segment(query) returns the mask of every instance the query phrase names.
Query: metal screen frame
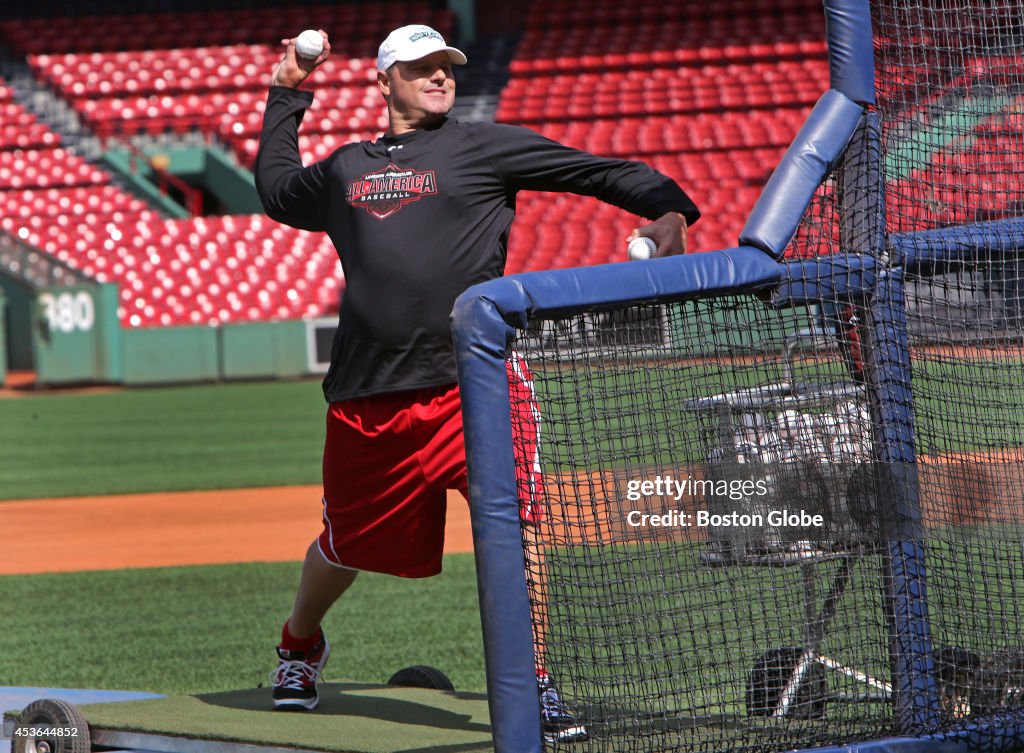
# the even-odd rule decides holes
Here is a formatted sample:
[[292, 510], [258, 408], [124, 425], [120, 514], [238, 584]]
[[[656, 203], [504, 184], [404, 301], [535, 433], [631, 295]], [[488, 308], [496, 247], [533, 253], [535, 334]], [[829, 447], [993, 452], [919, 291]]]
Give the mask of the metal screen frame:
[[[1024, 719], [1009, 718], [998, 724], [970, 724], [943, 734], [924, 734], [935, 727], [936, 706], [931, 664], [927, 593], [916, 474], [908, 333], [902, 293], [907, 272], [933, 268], [985, 247], [986, 237], [1005, 245], [1008, 231], [1024, 245], [1024, 221], [1001, 226], [1002, 234], [985, 233], [985, 224], [885, 237], [882, 226], [858, 240], [865, 246], [832, 258], [786, 262], [779, 261], [820, 184], [844, 152], [858, 128], [866, 128], [868, 140], [879, 136], [870, 106], [874, 101], [874, 64], [869, 0], [825, 0], [831, 84], [790, 146], [751, 213], [735, 248], [681, 257], [510, 276], [469, 288], [457, 301], [451, 315], [463, 409], [473, 529], [493, 735], [497, 753], [539, 753], [542, 749], [529, 603], [522, 546], [506, 370], [506, 356], [516, 333], [537, 317], [596, 311], [640, 303], [664, 303], [764, 290], [775, 307], [819, 302], [837, 294], [857, 295], [866, 300], [871, 344], [868, 388], [877, 457], [897, 469], [894, 485], [896, 524], [886, 559], [894, 688], [894, 731], [898, 736], [819, 750], [864, 752], [1007, 749], [1024, 744]], [[878, 165], [867, 162], [868, 178], [882, 175]]]

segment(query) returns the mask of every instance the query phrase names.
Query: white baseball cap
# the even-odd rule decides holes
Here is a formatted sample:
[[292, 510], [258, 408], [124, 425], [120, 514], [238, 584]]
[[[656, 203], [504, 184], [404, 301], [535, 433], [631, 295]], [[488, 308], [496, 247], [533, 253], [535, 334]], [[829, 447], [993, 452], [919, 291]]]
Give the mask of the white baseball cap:
[[408, 62], [422, 58], [442, 50], [447, 52], [452, 62], [459, 65], [467, 64], [467, 56], [456, 48], [448, 46], [441, 34], [429, 26], [413, 24], [401, 27], [392, 31], [380, 46], [377, 59], [377, 69], [382, 72], [398, 61]]

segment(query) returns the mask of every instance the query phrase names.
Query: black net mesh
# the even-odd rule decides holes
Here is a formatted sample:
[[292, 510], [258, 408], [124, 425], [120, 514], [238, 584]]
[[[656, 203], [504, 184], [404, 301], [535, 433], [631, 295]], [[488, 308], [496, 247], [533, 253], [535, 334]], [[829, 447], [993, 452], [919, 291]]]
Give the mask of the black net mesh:
[[751, 296], [587, 314], [539, 322], [519, 337], [509, 357], [510, 390], [524, 519], [523, 533], [539, 657], [590, 736], [572, 751], [779, 750], [875, 737], [889, 730], [889, 684], [880, 561], [872, 510], [865, 511], [856, 473], [872, 450], [865, 397], [842, 348], [817, 333], [817, 316], [805, 310], [775, 311]]
[[872, 2], [876, 57], [876, 85], [881, 126], [887, 233], [902, 234], [958, 227], [958, 240], [946, 264], [909, 268], [905, 309], [909, 320], [915, 437], [927, 547], [929, 611], [941, 707], [939, 725], [954, 726], [1008, 712], [1024, 713], [1024, 615], [1024, 530], [1024, 475], [1020, 466], [1024, 451], [1024, 331], [1020, 314], [1020, 250], [1012, 250], [1013, 219], [1022, 215], [1020, 166], [1024, 146], [1024, 6], [1005, 0], [948, 0], [925, 2]]
[[[1024, 6], [1008, 0], [872, 1], [878, 104], [868, 109], [847, 151], [819, 187], [785, 258], [836, 263], [804, 266], [810, 275], [844, 275], [865, 257], [895, 272], [852, 294], [824, 278], [812, 303], [777, 310], [754, 295], [634, 307], [533, 321], [512, 346], [509, 370], [529, 581], [538, 656], [590, 738], [548, 748], [584, 751], [787, 750], [980, 725], [974, 739], [980, 749], [1021, 746], [1005, 734], [1024, 719], [1024, 346], [1018, 245], [1024, 142]], [[893, 640], [894, 561], [889, 544], [907, 537], [919, 544], [925, 565], [930, 654], [907, 657]], [[955, 235], [937, 263], [900, 255], [899, 238], [942, 231]], [[894, 442], [913, 451], [910, 496], [879, 461]], [[927, 700], [912, 729], [897, 719], [895, 696], [910, 692]], [[884, 370], [912, 388], [903, 394], [878, 383]]]

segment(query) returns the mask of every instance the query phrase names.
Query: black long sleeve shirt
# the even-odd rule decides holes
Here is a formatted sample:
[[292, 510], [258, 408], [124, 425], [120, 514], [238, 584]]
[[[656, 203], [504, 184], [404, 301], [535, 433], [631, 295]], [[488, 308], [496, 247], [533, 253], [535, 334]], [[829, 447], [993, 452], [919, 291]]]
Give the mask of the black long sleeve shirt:
[[591, 196], [653, 220], [670, 211], [681, 212], [690, 224], [700, 216], [696, 206], [675, 182], [641, 163], [603, 158], [561, 145], [523, 127], [490, 123], [463, 123], [448, 119], [433, 127], [344, 146], [322, 161], [303, 167], [298, 147], [298, 129], [305, 110], [312, 102], [312, 93], [283, 87], [270, 88], [255, 169], [256, 186], [267, 215], [293, 227], [327, 232], [338, 251], [346, 282], [329, 371], [324, 380], [324, 395], [330, 402], [375, 394], [456, 383], [456, 370], [448, 317], [457, 296], [471, 285], [503, 275], [509, 236], [519, 190], [562, 191]]

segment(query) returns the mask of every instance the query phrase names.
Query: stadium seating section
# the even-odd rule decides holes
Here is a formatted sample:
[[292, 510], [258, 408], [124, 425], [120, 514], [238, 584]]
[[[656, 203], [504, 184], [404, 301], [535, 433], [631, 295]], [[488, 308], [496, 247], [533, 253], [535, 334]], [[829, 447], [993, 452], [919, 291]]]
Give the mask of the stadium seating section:
[[[564, 143], [605, 155], [644, 160], [679, 181], [700, 205], [705, 217], [691, 231], [691, 248], [698, 250], [732, 246], [757, 195], [815, 100], [829, 86], [823, 24], [817, 0], [725, 0], [701, 8], [658, 0], [535, 0], [529, 9], [496, 116], [500, 121], [524, 124]], [[0, 41], [25, 58], [40, 83], [71, 105], [86, 127], [111, 144], [130, 135], [199, 132], [232, 151], [245, 167], [254, 161], [269, 72], [281, 53], [276, 41], [314, 24], [330, 31], [334, 53], [312, 81], [318, 97], [303, 122], [300, 149], [306, 162], [321, 159], [346, 142], [377, 137], [387, 121], [375, 84], [375, 46], [392, 26], [423, 18], [451, 36], [456, 18], [423, 0], [380, 4], [33, 19], [0, 23]], [[334, 312], [343, 285], [335, 252], [325, 237], [284, 227], [260, 215], [167, 219], [118, 187], [111, 175], [62, 147], [60, 136], [16, 102], [10, 89], [0, 87], [0, 215], [3, 228], [93, 276], [120, 284], [122, 323], [131, 327], [316, 316]], [[590, 198], [523, 193], [509, 252], [508, 272], [623, 260], [624, 239], [638, 220]]]
[[12, 122], [21, 125], [22, 138], [6, 137], [0, 151], [0, 228], [102, 281], [119, 284], [121, 321], [125, 326], [162, 326], [317, 316], [336, 309], [341, 281], [335, 252], [324, 237], [282, 226], [260, 215], [167, 219], [150, 209], [147, 204], [113, 184], [110, 174], [61, 148], [58, 136], [17, 103], [8, 87], [0, 86], [0, 111], [4, 112], [5, 133]]

